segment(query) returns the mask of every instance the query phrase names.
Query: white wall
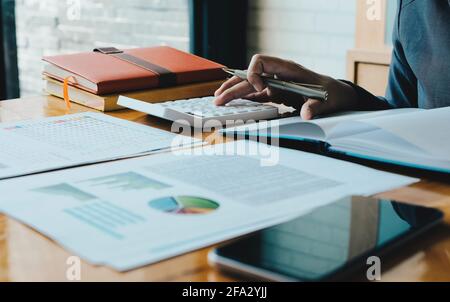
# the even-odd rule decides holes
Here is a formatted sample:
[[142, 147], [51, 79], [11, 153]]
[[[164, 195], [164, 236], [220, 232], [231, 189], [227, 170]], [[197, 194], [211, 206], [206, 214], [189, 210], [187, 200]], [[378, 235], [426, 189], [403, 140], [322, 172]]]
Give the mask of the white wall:
[[184, 50], [188, 50], [189, 40], [189, 29], [187, 0], [43, 0], [16, 0], [16, 21], [18, 48], [18, 58], [21, 95], [38, 94], [42, 92], [43, 84], [41, 73], [43, 68], [41, 57], [48, 55], [86, 51], [90, 51], [95, 48], [108, 45], [123, 48], [141, 47], [165, 44]]
[[337, 78], [345, 78], [346, 58], [346, 51], [354, 46], [354, 40], [356, 5], [356, 0], [250, 0], [249, 32], [249, 59], [253, 53], [260, 53], [277, 56], [293, 60], [307, 67]]
[[[184, 50], [188, 50], [189, 34], [187, 0], [53, 0], [16, 0], [16, 13], [18, 52], [21, 91], [23, 95], [40, 93], [42, 89], [41, 71], [42, 67], [41, 57], [45, 55], [83, 51], [89, 51], [97, 46], [111, 45], [119, 47], [132, 47], [154, 45], [165, 43]], [[310, 68], [337, 77], [345, 77], [345, 51], [354, 45], [355, 0], [250, 0], [249, 41], [249, 57], [255, 53], [264, 53], [292, 59]], [[79, 20], [70, 20], [69, 15], [72, 4], [81, 3]]]

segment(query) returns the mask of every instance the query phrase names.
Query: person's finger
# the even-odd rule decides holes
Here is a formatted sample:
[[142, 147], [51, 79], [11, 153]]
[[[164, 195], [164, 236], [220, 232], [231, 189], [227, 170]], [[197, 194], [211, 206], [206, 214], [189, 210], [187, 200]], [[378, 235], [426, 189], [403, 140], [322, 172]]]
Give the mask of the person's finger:
[[255, 93], [251, 93], [243, 97], [243, 99], [255, 101], [262, 92], [253, 92]]
[[262, 92], [258, 92], [252, 93], [242, 98], [249, 100], [257, 102], [267, 102], [271, 101], [271, 97], [268, 93], [268, 89], [264, 89]]
[[263, 61], [265, 57], [260, 55], [256, 55], [254, 56], [253, 56], [248, 68], [247, 73], [247, 79], [250, 84], [252, 84], [256, 91], [261, 92], [266, 88], [266, 86], [262, 78], [260, 77], [263, 75], [264, 71], [265, 70]]
[[255, 90], [261, 92], [267, 87], [263, 80], [262, 75], [276, 75], [280, 79], [284, 78], [290, 74], [289, 69], [292, 69], [291, 63], [279, 58], [261, 55], [258, 54], [253, 56], [248, 68], [247, 73], [247, 77], [249, 82], [254, 86]]
[[216, 90], [214, 95], [217, 97], [221, 95], [223, 92], [232, 87], [235, 85], [236, 85], [243, 81], [243, 80], [235, 76], [233, 76], [233, 77], [224, 82], [218, 90]]
[[301, 114], [302, 119], [306, 120], [310, 120], [319, 115], [324, 114], [327, 112], [327, 103], [319, 100], [311, 99], [309, 99], [302, 105], [300, 114]]
[[254, 87], [247, 81], [243, 81], [238, 84], [228, 89], [218, 96], [215, 100], [215, 104], [219, 106], [224, 105], [229, 102], [235, 99], [241, 98], [251, 93], [255, 92]]
[[262, 55], [258, 54], [253, 56], [247, 72], [248, 74], [248, 80], [255, 88], [255, 90], [260, 91], [266, 87], [261, 76], [266, 74], [272, 76], [276, 75], [279, 80], [292, 81], [314, 84], [320, 84], [320, 75], [292, 61], [285, 60], [280, 58]]

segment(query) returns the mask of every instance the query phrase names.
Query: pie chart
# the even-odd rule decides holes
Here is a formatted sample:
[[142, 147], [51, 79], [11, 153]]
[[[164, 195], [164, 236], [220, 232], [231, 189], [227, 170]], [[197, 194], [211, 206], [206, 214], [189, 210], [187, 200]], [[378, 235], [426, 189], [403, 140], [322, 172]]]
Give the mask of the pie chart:
[[188, 215], [203, 214], [207, 214], [212, 212], [219, 208], [219, 204], [217, 202], [203, 198], [198, 197], [186, 196], [178, 196], [174, 197], [166, 197], [155, 199], [149, 202], [149, 206], [154, 209], [159, 211], [173, 214]]

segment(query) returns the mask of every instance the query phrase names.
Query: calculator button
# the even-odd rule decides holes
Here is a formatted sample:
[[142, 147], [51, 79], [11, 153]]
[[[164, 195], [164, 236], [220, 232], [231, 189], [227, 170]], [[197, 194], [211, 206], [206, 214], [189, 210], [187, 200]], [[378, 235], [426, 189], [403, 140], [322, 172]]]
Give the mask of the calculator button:
[[205, 121], [208, 119], [216, 119], [220, 121], [223, 121], [235, 118], [242, 120], [254, 120], [257, 114], [259, 119], [268, 119], [277, 117], [277, 113], [276, 108], [260, 103], [242, 99], [234, 100], [226, 105], [224, 106], [216, 106], [214, 102], [215, 97], [205, 97], [203, 98], [196, 98], [183, 100], [170, 101], [154, 105], [164, 109], [165, 115], [163, 115], [156, 109], [154, 113], [148, 112], [151, 114], [171, 120], [176, 120], [183, 117], [192, 122], [196, 119]]
[[188, 114], [195, 116], [203, 117], [203, 114], [200, 112], [185, 112]]

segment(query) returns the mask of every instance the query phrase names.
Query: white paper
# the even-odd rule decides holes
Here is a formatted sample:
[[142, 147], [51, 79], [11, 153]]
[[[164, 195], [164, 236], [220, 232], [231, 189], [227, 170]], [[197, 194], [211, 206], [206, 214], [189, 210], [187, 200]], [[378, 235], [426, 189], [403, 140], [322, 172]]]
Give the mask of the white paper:
[[332, 145], [331, 150], [371, 158], [377, 158], [381, 160], [414, 167], [439, 171], [447, 173], [450, 169], [450, 138], [448, 130], [450, 126], [450, 107], [390, 116], [385, 116], [357, 121], [348, 121], [340, 123], [333, 130], [328, 141]]
[[[406, 108], [404, 109], [396, 109], [379, 111], [367, 112], [355, 111], [343, 112], [307, 121], [298, 116], [275, 120], [249, 124], [234, 127], [222, 130], [221, 132], [231, 134], [249, 132], [256, 135], [260, 132], [265, 133], [269, 132], [271, 137], [290, 138], [294, 139], [302, 138], [311, 139], [319, 141], [327, 141], [332, 130], [341, 123], [349, 121], [363, 121], [366, 119], [376, 119], [377, 117], [390, 116], [414, 112], [423, 110], [417, 109]], [[352, 130], [357, 132], [358, 129], [352, 128], [348, 134], [352, 134]]]
[[450, 160], [450, 107], [427, 110], [417, 112], [413, 112], [405, 115], [380, 117], [376, 119], [369, 119], [363, 122], [379, 128], [398, 137], [423, 150], [437, 159]]
[[[13, 179], [0, 182], [0, 210], [40, 231], [74, 253], [95, 264], [110, 266], [121, 271], [128, 270], [213, 244], [282, 222], [349, 195], [369, 195], [413, 183], [416, 179], [400, 176], [329, 158], [307, 153], [274, 147], [247, 141], [241, 141], [195, 149], [196, 155], [183, 152], [161, 154]], [[171, 212], [175, 203], [184, 206], [177, 213]], [[186, 210], [197, 211], [198, 214], [181, 213]]]
[[134, 156], [169, 148], [179, 144], [183, 145], [200, 144], [200, 140], [186, 137], [182, 139], [175, 134], [98, 113], [81, 113], [77, 114], [21, 122], [0, 124], [0, 179], [72, 166]]

